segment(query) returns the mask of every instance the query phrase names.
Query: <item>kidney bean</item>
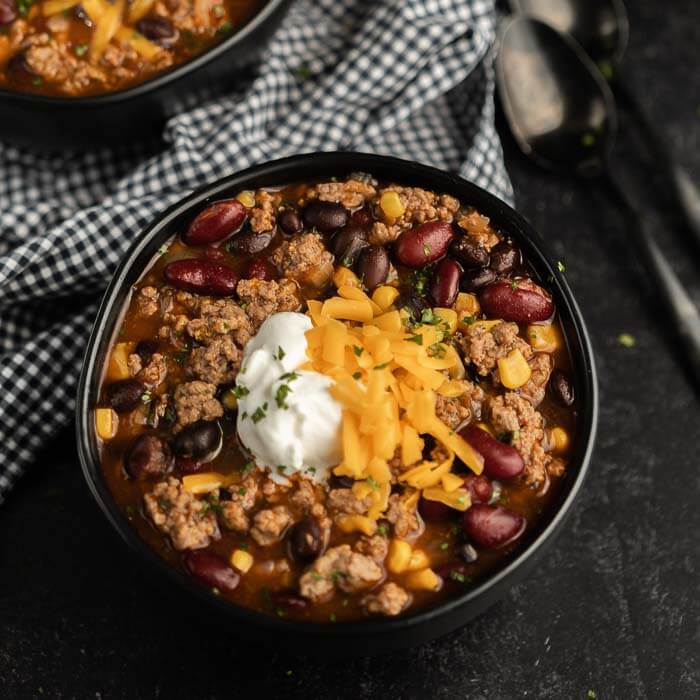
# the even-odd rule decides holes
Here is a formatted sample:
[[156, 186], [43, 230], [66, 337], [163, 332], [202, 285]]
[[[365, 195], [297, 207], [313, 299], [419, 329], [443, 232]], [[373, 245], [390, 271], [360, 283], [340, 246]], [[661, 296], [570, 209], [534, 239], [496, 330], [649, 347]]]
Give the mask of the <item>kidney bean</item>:
[[494, 438], [487, 432], [473, 425], [467, 425], [458, 432], [470, 445], [474, 449], [481, 454], [484, 459], [484, 472], [488, 477], [498, 479], [511, 479], [521, 474], [524, 469], [524, 462], [521, 456], [515, 448]]
[[227, 257], [223, 250], [221, 248], [211, 245], [213, 246], [207, 246], [204, 250], [204, 257], [208, 260], [219, 263], [226, 263]]
[[498, 275], [503, 275], [511, 272], [520, 264], [521, 258], [519, 250], [509, 241], [502, 241], [491, 249], [489, 267]]
[[374, 218], [370, 209], [367, 205], [349, 215], [350, 217], [350, 223], [365, 229], [369, 229], [373, 225]]
[[17, 9], [15, 0], [0, 0], [0, 26], [6, 26], [14, 22], [17, 17]]
[[329, 202], [318, 200], [314, 200], [307, 205], [303, 213], [303, 220], [305, 225], [309, 228], [314, 228], [323, 233], [329, 233], [341, 228], [347, 224], [349, 217], [349, 213], [340, 203]]
[[453, 260], [449, 258], [444, 258], [437, 266], [430, 287], [430, 294], [433, 300], [438, 307], [451, 307], [455, 300], [459, 289], [459, 282], [462, 271], [459, 265]]
[[575, 399], [574, 388], [565, 372], [559, 369], [555, 369], [552, 373], [550, 378], [549, 385], [550, 389], [557, 400], [564, 406], [569, 407], [573, 404]]
[[311, 516], [306, 516], [295, 524], [290, 534], [290, 550], [293, 557], [299, 561], [311, 561], [317, 558], [324, 550], [324, 538], [323, 533], [317, 519]]
[[106, 389], [106, 394], [107, 400], [111, 407], [118, 413], [126, 413], [131, 411], [138, 407], [142, 401], [142, 397], [146, 389], [145, 385], [141, 382], [135, 379], [126, 379], [111, 383]]
[[179, 37], [179, 32], [167, 18], [159, 16], [153, 16], [144, 18], [137, 22], [136, 27], [138, 31], [151, 41], [165, 48], [169, 48], [175, 44]]
[[285, 590], [283, 591], [274, 591], [270, 593], [270, 599], [275, 606], [284, 608], [305, 609], [308, 604], [307, 600], [296, 594], [292, 591]]
[[490, 257], [488, 251], [476, 241], [468, 236], [460, 236], [451, 244], [450, 249], [452, 255], [456, 258], [464, 265], [465, 269], [478, 269], [488, 266]]
[[450, 243], [454, 236], [454, 232], [450, 224], [442, 221], [432, 221], [420, 225], [401, 234], [394, 245], [394, 253], [399, 263], [411, 268], [418, 268], [442, 258], [446, 253]]
[[418, 509], [422, 517], [429, 522], [442, 522], [450, 520], [455, 511], [443, 503], [426, 499], [421, 497], [418, 504]]
[[205, 550], [189, 550], [183, 556], [183, 562], [186, 570], [203, 584], [222, 591], [230, 592], [236, 589], [240, 581], [240, 575], [220, 557], [213, 553]]
[[470, 270], [466, 270], [461, 277], [460, 288], [466, 292], [473, 292], [477, 291], [484, 286], [493, 282], [496, 280], [496, 275], [490, 268], [481, 268], [483, 269]]
[[470, 540], [478, 545], [490, 548], [499, 548], [512, 542], [522, 534], [526, 526], [526, 519], [521, 515], [501, 506], [492, 506], [484, 504], [474, 504], [464, 513], [464, 527], [465, 533]]
[[257, 255], [266, 249], [271, 243], [274, 233], [273, 231], [256, 232], [249, 230], [236, 235], [228, 244], [228, 248], [231, 253], [242, 255]]
[[292, 235], [301, 232], [303, 225], [301, 218], [295, 210], [287, 208], [278, 213], [277, 223], [282, 232], [288, 235]]
[[239, 278], [236, 272], [230, 268], [219, 263], [197, 259], [184, 259], [169, 263], [164, 269], [164, 276], [167, 282], [177, 289], [203, 294], [222, 297], [234, 295]]
[[554, 314], [554, 305], [548, 294], [540, 287], [526, 279], [512, 281], [502, 280], [494, 282], [481, 290], [479, 294], [479, 300], [483, 311], [490, 317], [525, 324], [549, 319]]
[[168, 473], [172, 467], [172, 456], [166, 443], [156, 436], [143, 434], [139, 437], [125, 456], [124, 465], [127, 472], [132, 479], [143, 480]]
[[458, 549], [458, 555], [465, 563], [470, 564], [475, 562], [478, 558], [478, 554], [476, 550], [472, 545], [467, 543], [468, 544], [461, 545]]
[[369, 246], [366, 230], [358, 226], [348, 224], [335, 235], [331, 244], [331, 250], [335, 256], [337, 262], [347, 267], [352, 267], [363, 249]]
[[174, 463], [175, 469], [183, 474], [193, 474], [209, 468], [209, 464], [193, 458], [180, 457], [176, 457]]
[[490, 480], [484, 474], [478, 475], [471, 473], [464, 476], [464, 486], [470, 492], [471, 503], [488, 503], [491, 499], [493, 492], [493, 486]]
[[384, 247], [372, 245], [362, 250], [355, 266], [355, 272], [362, 281], [365, 287], [371, 291], [378, 286], [384, 283], [388, 277], [390, 263], [388, 253]]
[[219, 425], [215, 422], [201, 420], [184, 427], [175, 437], [173, 441], [173, 451], [178, 457], [191, 458], [206, 462], [211, 461], [221, 448], [222, 444], [222, 433]]
[[228, 237], [240, 228], [247, 215], [247, 210], [242, 203], [235, 199], [217, 202], [208, 206], [193, 219], [183, 237], [184, 242], [192, 246], [205, 245], [219, 242]]
[[273, 264], [268, 260], [264, 258], [257, 258], [252, 260], [251, 260], [247, 266], [244, 276], [245, 279], [255, 278], [268, 281], [273, 280], [277, 277], [277, 271]]

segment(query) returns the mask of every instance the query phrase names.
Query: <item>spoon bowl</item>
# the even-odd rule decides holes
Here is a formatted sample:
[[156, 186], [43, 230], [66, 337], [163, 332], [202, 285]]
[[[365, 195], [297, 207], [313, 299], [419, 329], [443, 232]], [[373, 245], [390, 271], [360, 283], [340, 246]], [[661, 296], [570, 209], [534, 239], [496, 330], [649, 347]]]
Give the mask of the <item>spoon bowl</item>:
[[541, 21], [523, 16], [516, 16], [506, 23], [502, 29], [496, 66], [501, 99], [506, 116], [520, 148], [544, 167], [558, 171], [593, 177], [601, 174], [614, 143], [617, 126], [617, 114], [612, 93], [598, 71], [575, 41]]

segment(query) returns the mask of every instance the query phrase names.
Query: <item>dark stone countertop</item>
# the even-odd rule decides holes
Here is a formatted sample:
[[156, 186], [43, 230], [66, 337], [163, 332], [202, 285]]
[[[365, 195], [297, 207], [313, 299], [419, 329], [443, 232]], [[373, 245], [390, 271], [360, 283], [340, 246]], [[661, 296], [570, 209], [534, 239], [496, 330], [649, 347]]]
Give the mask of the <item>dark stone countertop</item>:
[[[249, 693], [259, 697], [446, 698], [587, 698], [593, 690], [598, 698], [700, 698], [700, 461], [697, 445], [700, 428], [700, 406], [676, 360], [673, 338], [662, 315], [642, 289], [620, 218], [594, 187], [535, 171], [506, 139], [506, 149], [520, 209], [550, 241], [553, 255], [566, 261], [567, 274], [591, 330], [602, 388], [599, 438], [588, 483], [561, 537], [528, 580], [463, 630], [423, 647], [381, 658], [323, 663], [252, 650], [242, 638], [209, 634], [160, 598], [157, 587], [139, 571], [136, 561], [119, 543], [91, 499], [83, 482], [69, 431], [56, 441], [0, 510], [0, 685], [3, 697], [242, 697]], [[672, 3], [637, 0], [629, 3], [633, 33], [625, 66], [647, 107], [694, 178], [700, 178], [700, 79], [697, 30], [700, 18], [696, 0], [677, 0]], [[633, 186], [643, 215], [655, 217], [659, 239], [700, 303], [696, 265], [700, 255], [669, 233], [677, 225], [660, 193], [651, 168], [641, 169], [638, 141], [627, 134], [617, 150], [619, 167]], [[625, 349], [616, 340], [621, 331], [634, 335], [637, 345]]]

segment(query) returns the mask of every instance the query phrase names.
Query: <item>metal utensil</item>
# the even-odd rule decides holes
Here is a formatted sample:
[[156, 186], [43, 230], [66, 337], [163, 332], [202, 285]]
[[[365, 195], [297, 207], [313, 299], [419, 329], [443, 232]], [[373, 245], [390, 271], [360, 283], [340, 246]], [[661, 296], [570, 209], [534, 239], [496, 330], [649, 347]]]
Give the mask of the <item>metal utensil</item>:
[[523, 152], [544, 167], [601, 181], [615, 197], [630, 219], [629, 231], [633, 237], [634, 246], [654, 283], [656, 292], [674, 323], [694, 377], [700, 387], [700, 315], [680, 281], [656, 243], [646, 220], [637, 214], [637, 209], [610, 171], [610, 163], [618, 122], [615, 100], [609, 87], [594, 64], [575, 40], [540, 21], [521, 15], [510, 19], [502, 28], [496, 66], [498, 87], [505, 114], [515, 138]]
[[665, 139], [643, 107], [621, 69], [621, 62], [629, 39], [629, 24], [626, 10], [622, 0], [511, 0], [512, 9], [544, 21], [559, 30], [573, 36], [598, 66], [609, 82], [618, 101], [634, 114], [642, 130], [667, 187], [682, 212], [695, 243], [700, 247], [700, 191], [687, 172], [675, 159]]

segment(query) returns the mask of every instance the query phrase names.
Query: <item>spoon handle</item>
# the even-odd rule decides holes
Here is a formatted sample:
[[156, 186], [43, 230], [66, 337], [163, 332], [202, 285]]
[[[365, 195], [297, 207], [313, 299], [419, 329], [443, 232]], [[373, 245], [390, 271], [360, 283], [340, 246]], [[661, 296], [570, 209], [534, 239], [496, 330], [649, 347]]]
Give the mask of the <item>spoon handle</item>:
[[656, 242], [645, 219], [638, 214], [633, 204], [625, 192], [612, 175], [608, 167], [605, 179], [608, 186], [628, 216], [634, 233], [635, 240], [643, 262], [654, 283], [654, 289], [672, 320], [683, 348], [684, 354], [698, 387], [700, 387], [700, 313]]
[[645, 134], [655, 159], [661, 164], [666, 176], [666, 182], [685, 218], [688, 227], [693, 236], [695, 244], [700, 248], [700, 191], [687, 172], [674, 158], [671, 150], [659, 130], [654, 124], [630, 87], [629, 82], [619, 75], [610, 84], [618, 98], [636, 117]]

